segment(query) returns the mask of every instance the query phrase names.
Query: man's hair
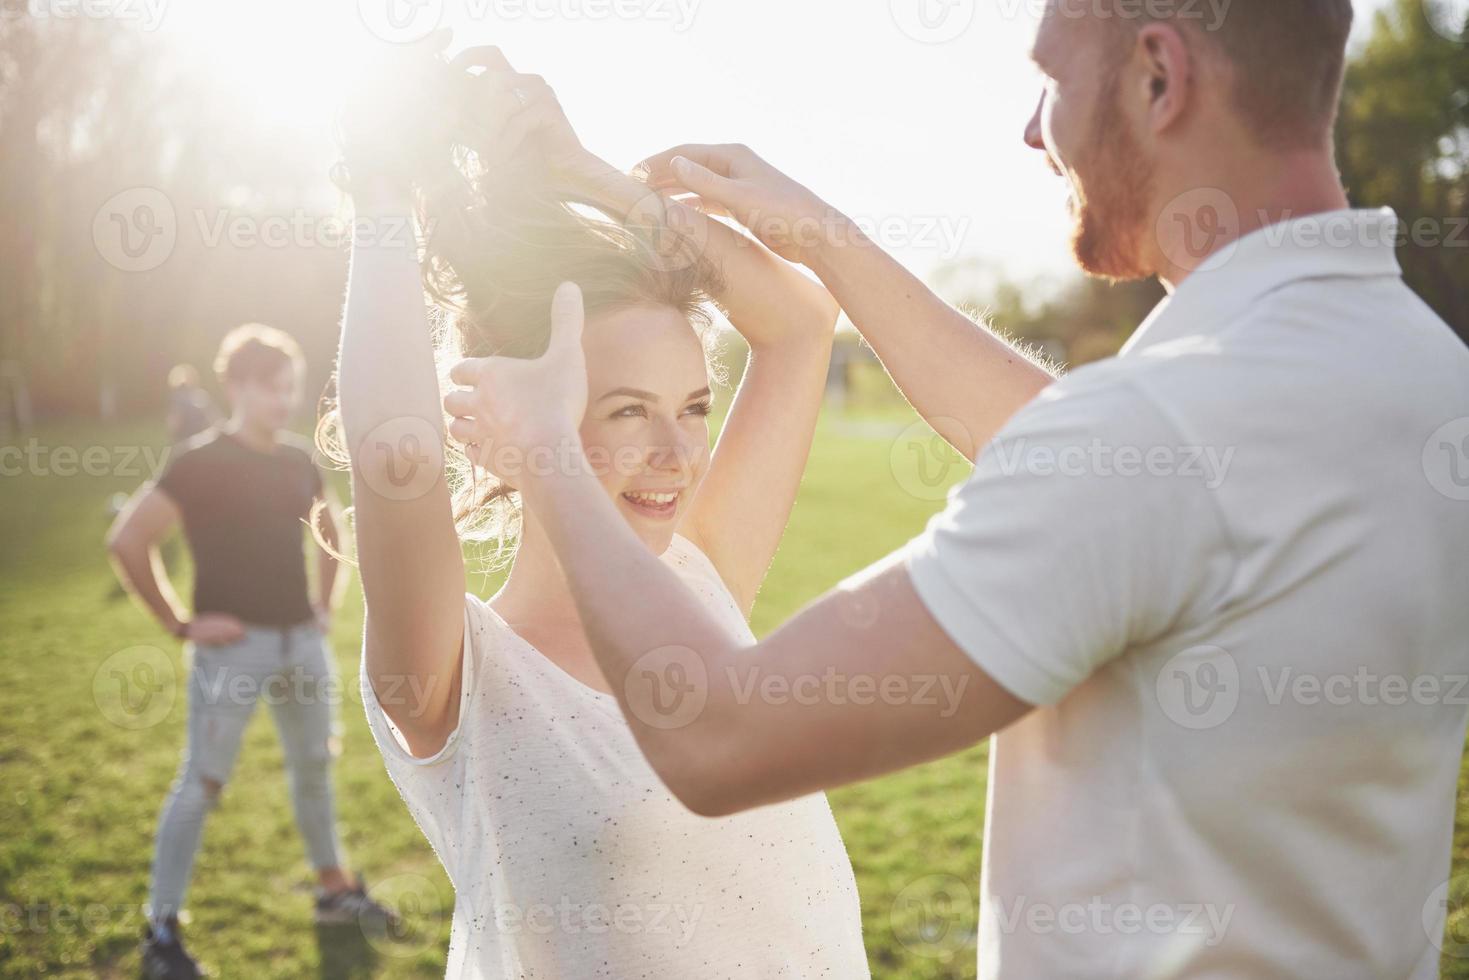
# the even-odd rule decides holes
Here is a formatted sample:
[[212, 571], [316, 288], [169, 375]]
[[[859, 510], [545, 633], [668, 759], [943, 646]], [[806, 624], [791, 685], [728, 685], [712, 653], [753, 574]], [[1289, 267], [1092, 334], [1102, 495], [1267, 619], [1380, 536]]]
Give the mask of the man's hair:
[[256, 382], [269, 380], [289, 366], [301, 373], [304, 369], [304, 357], [299, 346], [291, 336], [278, 329], [257, 323], [248, 323], [231, 330], [222, 341], [214, 362], [214, 369], [220, 381]]
[[1353, 15], [1352, 0], [1224, 0], [1217, 18], [1210, 5], [1196, 5], [1173, 0], [1111, 0], [1113, 17], [1130, 41], [1141, 26], [1152, 21], [1171, 21], [1188, 30], [1189, 35], [1215, 47], [1232, 69], [1233, 104], [1256, 133], [1261, 145], [1282, 149], [1320, 145], [1328, 139], [1336, 118]]

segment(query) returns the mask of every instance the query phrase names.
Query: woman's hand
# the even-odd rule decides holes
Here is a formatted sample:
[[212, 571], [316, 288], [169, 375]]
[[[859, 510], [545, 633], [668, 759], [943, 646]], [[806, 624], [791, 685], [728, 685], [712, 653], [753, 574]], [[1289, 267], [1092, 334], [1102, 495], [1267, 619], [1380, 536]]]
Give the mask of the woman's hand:
[[370, 189], [377, 193], [406, 192], [438, 159], [448, 160], [456, 119], [449, 68], [440, 54], [453, 34], [445, 28], [415, 44], [393, 47], [358, 74], [336, 117], [336, 131], [353, 196]]
[[474, 151], [492, 179], [502, 173], [509, 179], [543, 180], [548, 172], [557, 182], [573, 187], [602, 178], [613, 168], [583, 147], [550, 85], [539, 75], [518, 73], [497, 46], [468, 48], [449, 63], [456, 73], [463, 106], [459, 134], [461, 143]]
[[562, 283], [552, 301], [550, 339], [546, 352], [535, 360], [498, 356], [462, 360], [451, 369], [452, 382], [474, 389], [450, 392], [444, 399], [444, 408], [454, 417], [448, 429], [452, 437], [471, 449], [474, 459], [501, 480], [520, 489], [536, 477], [551, 476], [577, 464], [580, 451], [579, 429], [588, 402], [586, 364], [581, 342], [585, 315], [581, 291], [574, 283]]
[[583, 148], [550, 86], [538, 75], [517, 73], [499, 49], [491, 46], [470, 47], [448, 61], [441, 55], [453, 34], [446, 28], [416, 44], [394, 49], [362, 74], [338, 116], [339, 137], [354, 193], [362, 186], [380, 192], [390, 188], [408, 188], [450, 163], [452, 148], [457, 145], [473, 151], [491, 183], [511, 187], [551, 177], [570, 186], [604, 179], [612, 167]]

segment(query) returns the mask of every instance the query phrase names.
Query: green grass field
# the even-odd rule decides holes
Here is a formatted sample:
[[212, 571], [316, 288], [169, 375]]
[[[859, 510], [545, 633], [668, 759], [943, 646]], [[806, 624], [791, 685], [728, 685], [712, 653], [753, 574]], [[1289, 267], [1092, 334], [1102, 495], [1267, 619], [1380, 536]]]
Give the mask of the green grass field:
[[[71, 446], [111, 460], [107, 475], [65, 475], [61, 458], [23, 476], [0, 476], [3, 566], [0, 570], [0, 828], [0, 977], [133, 977], [155, 820], [178, 760], [186, 717], [179, 648], [119, 591], [101, 547], [110, 495], [130, 491], [147, 475], [142, 459], [123, 471], [127, 448], [160, 443], [153, 429], [56, 428], [35, 434], [41, 447]], [[311, 922], [311, 879], [292, 819], [275, 730], [262, 709], [252, 722], [235, 774], [209, 823], [189, 899], [188, 940], [197, 955], [222, 975], [256, 978], [442, 976], [452, 896], [447, 880], [395, 792], [372, 742], [356, 691], [362, 605], [354, 577], [332, 637], [347, 693], [341, 709], [346, 739], [336, 775], [341, 827], [350, 860], [409, 914], [410, 931], [390, 940], [347, 929], [318, 931]], [[986, 749], [980, 747], [941, 762], [830, 794], [860, 885], [871, 967], [878, 978], [971, 978], [975, 971], [975, 911], [985, 787]], [[791, 527], [755, 614], [755, 629], [763, 633], [841, 578], [906, 541], [941, 504], [939, 481], [953, 483], [965, 474], [961, 466], [919, 473], [896, 434], [912, 421], [905, 414], [889, 412], [859, 420], [825, 420]], [[160, 677], [114, 671], [138, 646], [157, 648], [170, 667]], [[1461, 782], [1455, 872], [1466, 852], [1466, 786]], [[1466, 933], [1463, 887], [1455, 887], [1455, 934]], [[1469, 977], [1468, 960], [1446, 960], [1445, 976]], [[475, 575], [469, 587], [487, 595], [495, 578]], [[181, 591], [188, 586], [180, 553], [175, 576]]]

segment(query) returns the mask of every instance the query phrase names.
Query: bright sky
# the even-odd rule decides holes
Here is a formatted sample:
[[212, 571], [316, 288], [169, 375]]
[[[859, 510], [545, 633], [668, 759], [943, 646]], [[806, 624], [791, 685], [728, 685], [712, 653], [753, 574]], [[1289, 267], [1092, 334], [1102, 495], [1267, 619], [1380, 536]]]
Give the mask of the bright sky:
[[[350, 0], [332, 4], [287, 0], [174, 0], [162, 9], [162, 32], [177, 32], [222, 72], [249, 80], [262, 114], [314, 125], [329, 114], [348, 64], [375, 38], [419, 36], [435, 23], [456, 29], [452, 50], [475, 44], [499, 44], [519, 70], [540, 73], [551, 82], [586, 145], [624, 168], [656, 151], [684, 141], [744, 142], [848, 213], [870, 223], [885, 245], [922, 276], [949, 259], [981, 255], [1021, 277], [1069, 270], [1064, 192], [1039, 156], [1021, 143], [1021, 130], [1039, 94], [1039, 79], [1026, 57], [1042, 0]], [[1192, 0], [1206, 17], [1222, 0]], [[1357, 4], [1364, 23], [1367, 9], [1387, 0]]]

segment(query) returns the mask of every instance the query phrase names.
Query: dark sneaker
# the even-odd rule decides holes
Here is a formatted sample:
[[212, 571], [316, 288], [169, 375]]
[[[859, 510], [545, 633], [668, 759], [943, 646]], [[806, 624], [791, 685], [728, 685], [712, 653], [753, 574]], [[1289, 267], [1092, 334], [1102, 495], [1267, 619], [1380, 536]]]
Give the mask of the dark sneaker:
[[150, 980], [197, 980], [207, 974], [183, 947], [177, 917], [169, 917], [163, 930], [158, 930], [150, 923], [146, 928], [141, 948], [143, 975]]
[[396, 912], [368, 896], [365, 883], [359, 875], [357, 886], [348, 890], [328, 894], [318, 888], [315, 909], [315, 922], [319, 925], [359, 925], [367, 931], [384, 932], [398, 926], [400, 921]]

